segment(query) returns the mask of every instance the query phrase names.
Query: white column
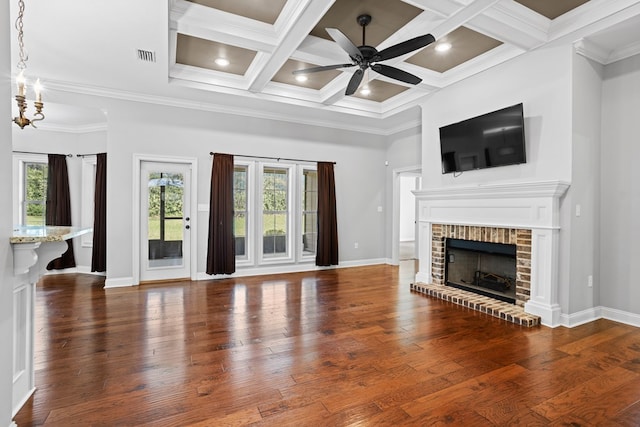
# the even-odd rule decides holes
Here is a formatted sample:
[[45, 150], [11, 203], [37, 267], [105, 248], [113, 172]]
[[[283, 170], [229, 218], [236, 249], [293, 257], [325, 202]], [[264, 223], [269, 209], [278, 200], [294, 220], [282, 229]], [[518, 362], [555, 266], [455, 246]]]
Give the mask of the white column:
[[431, 222], [423, 221], [419, 221], [419, 233], [418, 237], [419, 241], [419, 271], [416, 273], [415, 278], [416, 282], [426, 283], [428, 284], [432, 283], [432, 267], [431, 263], [432, 255], [432, 243]]
[[540, 316], [542, 325], [555, 327], [560, 325], [561, 308], [558, 302], [558, 267], [559, 229], [532, 229], [531, 282], [531, 292], [530, 299], [524, 305], [525, 312], [535, 315]]

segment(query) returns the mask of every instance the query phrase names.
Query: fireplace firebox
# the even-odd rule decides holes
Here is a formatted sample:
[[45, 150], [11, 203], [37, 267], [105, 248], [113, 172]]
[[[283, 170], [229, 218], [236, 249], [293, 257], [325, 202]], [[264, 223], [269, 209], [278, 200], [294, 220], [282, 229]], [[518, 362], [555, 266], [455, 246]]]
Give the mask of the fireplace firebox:
[[447, 238], [445, 242], [445, 285], [454, 287], [514, 304], [516, 300], [516, 279], [517, 275], [516, 260], [517, 247], [513, 244], [507, 244]]

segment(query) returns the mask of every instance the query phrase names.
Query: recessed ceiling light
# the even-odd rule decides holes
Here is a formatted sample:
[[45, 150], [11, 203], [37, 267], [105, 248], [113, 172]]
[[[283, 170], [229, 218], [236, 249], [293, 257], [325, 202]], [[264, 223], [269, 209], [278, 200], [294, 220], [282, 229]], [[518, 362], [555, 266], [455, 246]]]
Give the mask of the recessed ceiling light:
[[360, 90], [361, 95], [368, 96], [371, 92], [370, 88], [367, 85]]
[[296, 81], [301, 82], [306, 82], [308, 79], [309, 78], [305, 75], [298, 75], [295, 77]]
[[445, 52], [451, 49], [452, 45], [450, 43], [444, 42], [440, 42], [442, 43], [438, 43], [435, 47], [435, 50], [439, 52]]
[[229, 60], [225, 58], [217, 58], [215, 61], [216, 64], [222, 67], [225, 67], [229, 65]]

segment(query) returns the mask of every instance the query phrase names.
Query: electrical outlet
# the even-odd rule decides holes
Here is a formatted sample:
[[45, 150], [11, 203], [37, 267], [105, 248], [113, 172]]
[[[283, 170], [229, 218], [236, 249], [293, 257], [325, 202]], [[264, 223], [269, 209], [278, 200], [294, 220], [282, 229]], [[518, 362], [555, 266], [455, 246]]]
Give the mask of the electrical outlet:
[[593, 287], [593, 276], [591, 275], [588, 276], [587, 285], [589, 287]]
[[354, 248], [357, 249], [359, 248], [359, 243], [357, 242], [354, 243]]

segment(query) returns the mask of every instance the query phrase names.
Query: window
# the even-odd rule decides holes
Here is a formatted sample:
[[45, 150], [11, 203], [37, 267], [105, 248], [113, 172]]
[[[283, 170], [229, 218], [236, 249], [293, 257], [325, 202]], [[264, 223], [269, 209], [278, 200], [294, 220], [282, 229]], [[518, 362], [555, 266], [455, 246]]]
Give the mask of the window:
[[301, 217], [302, 221], [302, 250], [303, 256], [312, 256], [316, 254], [317, 236], [317, 215], [318, 193], [317, 170], [304, 168], [302, 176], [303, 180], [302, 187], [302, 213]]
[[[236, 159], [234, 167], [234, 228], [236, 259], [237, 265], [250, 266], [288, 262], [310, 261], [315, 258], [317, 235], [317, 173], [315, 166], [280, 163], [272, 164]], [[254, 167], [257, 173], [253, 173]]]
[[41, 226], [46, 225], [46, 201], [48, 170], [48, 160], [46, 155], [42, 155], [26, 153], [14, 153], [13, 158], [13, 182], [17, 183], [13, 189], [13, 222], [17, 225], [30, 225]]
[[248, 165], [234, 165], [234, 178], [233, 182], [234, 190], [234, 225], [233, 230], [235, 241], [235, 254], [238, 259], [248, 259], [247, 231], [248, 227], [248, 189], [247, 185], [248, 181]]
[[262, 192], [263, 210], [262, 214], [263, 252], [264, 257], [286, 256], [288, 252], [287, 247], [287, 242], [289, 234], [289, 171], [285, 168], [263, 167]]

